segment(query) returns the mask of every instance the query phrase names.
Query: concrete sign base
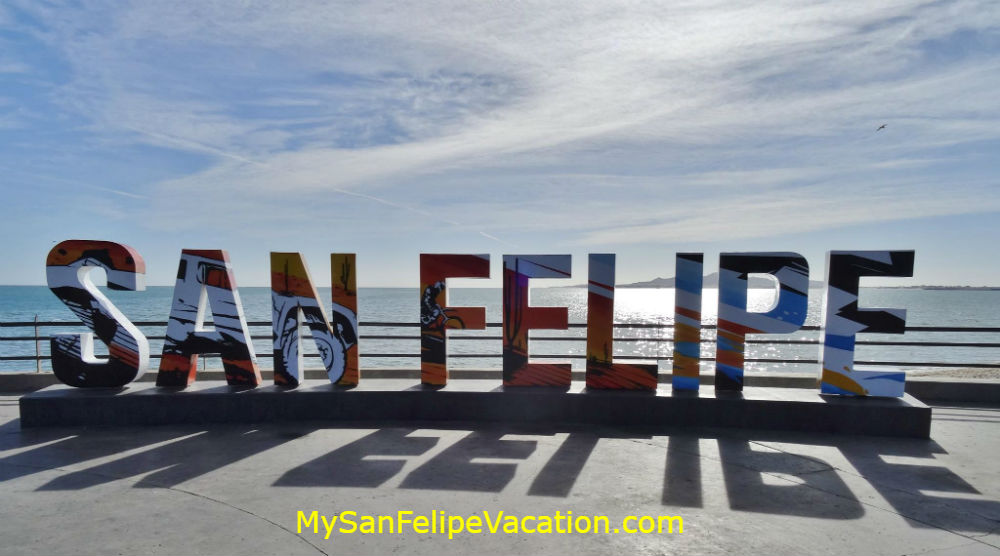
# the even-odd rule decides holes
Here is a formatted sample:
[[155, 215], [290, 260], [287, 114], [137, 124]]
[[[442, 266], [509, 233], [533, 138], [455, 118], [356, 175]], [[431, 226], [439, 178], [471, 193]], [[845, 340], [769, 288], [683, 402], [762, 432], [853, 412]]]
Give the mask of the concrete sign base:
[[20, 398], [21, 427], [58, 426], [104, 426], [311, 421], [353, 422], [428, 421], [531, 423], [642, 427], [660, 431], [678, 427], [726, 427], [826, 433], [858, 434], [929, 438], [932, 409], [910, 395], [899, 398], [856, 398], [824, 395], [809, 389], [746, 387], [742, 392], [678, 391], [662, 386], [656, 392], [587, 390], [581, 382], [566, 388], [501, 387], [493, 380], [456, 380], [443, 387], [415, 386], [412, 380], [381, 379], [365, 381], [353, 389], [322, 382], [293, 389], [277, 386], [246, 388], [202, 380], [183, 390], [136, 382], [122, 388], [79, 389], [57, 384]]

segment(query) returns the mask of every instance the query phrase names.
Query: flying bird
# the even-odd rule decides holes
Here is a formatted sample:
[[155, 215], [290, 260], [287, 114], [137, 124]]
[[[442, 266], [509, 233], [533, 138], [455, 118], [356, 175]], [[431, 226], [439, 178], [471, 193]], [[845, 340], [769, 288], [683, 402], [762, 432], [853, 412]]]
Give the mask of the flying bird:
[[876, 132], [886, 128], [887, 124], [882, 124], [881, 126], [876, 129]]

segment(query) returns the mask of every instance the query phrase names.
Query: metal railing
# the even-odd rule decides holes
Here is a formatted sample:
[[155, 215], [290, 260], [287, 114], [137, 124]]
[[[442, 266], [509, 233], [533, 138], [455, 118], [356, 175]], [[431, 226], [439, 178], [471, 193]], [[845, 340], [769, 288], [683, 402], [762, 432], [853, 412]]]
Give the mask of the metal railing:
[[[28, 348], [26, 353], [14, 355], [0, 355], [0, 361], [15, 361], [34, 362], [35, 372], [43, 372], [43, 362], [52, 359], [45, 352], [51, 335], [42, 333], [47, 328], [83, 328], [79, 322], [61, 321], [39, 321], [37, 315], [33, 321], [15, 322], [0, 322], [0, 329], [20, 328], [31, 330], [30, 334], [0, 336], [0, 343], [32, 343], [34, 349]], [[388, 328], [420, 328], [418, 323], [362, 321], [360, 325], [361, 356], [366, 359], [395, 359], [406, 358], [419, 359], [421, 351], [369, 352], [364, 350], [364, 340], [412, 341], [421, 339], [419, 334], [391, 333], [365, 333]], [[673, 326], [668, 324], [656, 324], [624, 323], [615, 325], [615, 330], [642, 329], [654, 330], [659, 335], [654, 337], [615, 337], [613, 341], [622, 343], [643, 342], [662, 344], [665, 349], [657, 349], [657, 355], [614, 355], [617, 360], [671, 361], [673, 339], [663, 332], [672, 330]], [[1000, 342], [880, 340], [857, 339], [856, 346], [893, 346], [903, 348], [1000, 348]], [[917, 362], [877, 360], [855, 362], [860, 366], [921, 367], [932, 368], [1000, 368], [1000, 357], [994, 361], [925, 361]], [[799, 332], [814, 332], [814, 337], [797, 339], [747, 338], [746, 345], [819, 345], [819, 326], [803, 326]], [[905, 328], [907, 333], [1000, 334], [1000, 328], [972, 327], [938, 327], [917, 326]], [[753, 357], [745, 357], [745, 363], [775, 363], [818, 364], [818, 359]], [[585, 342], [585, 336], [532, 336], [531, 342]], [[501, 335], [448, 335], [451, 341], [502, 341]], [[448, 358], [499, 359], [503, 355], [496, 351], [484, 353], [450, 353]], [[252, 321], [247, 323], [251, 329], [268, 328], [268, 334], [251, 334], [251, 340], [271, 340], [270, 321]], [[583, 360], [586, 354], [533, 354], [532, 359], [556, 359]], [[132, 323], [141, 328], [157, 327], [165, 330], [167, 323], [162, 321], [139, 321]], [[713, 333], [716, 325], [704, 325], [702, 329], [710, 332], [703, 337], [702, 344], [715, 344]], [[585, 323], [569, 323], [569, 329], [585, 329]], [[257, 354], [257, 358], [270, 358], [274, 355], [268, 350]], [[146, 335], [149, 340], [164, 340], [162, 335]], [[502, 327], [502, 323], [487, 323], [487, 329]], [[150, 359], [158, 359], [160, 354], [151, 349]], [[305, 357], [318, 358], [317, 353], [304, 353]], [[704, 353], [710, 350], [703, 349], [703, 360], [713, 360]]]

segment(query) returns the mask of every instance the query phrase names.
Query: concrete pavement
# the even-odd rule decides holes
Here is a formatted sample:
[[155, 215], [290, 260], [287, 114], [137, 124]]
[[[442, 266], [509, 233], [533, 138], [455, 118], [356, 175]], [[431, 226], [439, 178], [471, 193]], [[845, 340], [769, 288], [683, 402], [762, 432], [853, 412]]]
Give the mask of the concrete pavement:
[[[1000, 407], [974, 404], [935, 406], [930, 440], [705, 429], [650, 433], [639, 429], [458, 424], [385, 423], [350, 426], [310, 423], [20, 430], [16, 394], [0, 398], [0, 554], [334, 554], [357, 553], [442, 554], [464, 553], [649, 554], [673, 553], [1000, 554]], [[297, 532], [298, 511], [333, 516], [394, 514], [401, 509], [429, 515], [434, 511], [460, 516], [504, 511], [508, 515], [607, 515], [612, 526], [620, 526], [627, 515], [682, 516], [682, 534], [459, 534], [452, 540], [436, 534], [362, 534]]]

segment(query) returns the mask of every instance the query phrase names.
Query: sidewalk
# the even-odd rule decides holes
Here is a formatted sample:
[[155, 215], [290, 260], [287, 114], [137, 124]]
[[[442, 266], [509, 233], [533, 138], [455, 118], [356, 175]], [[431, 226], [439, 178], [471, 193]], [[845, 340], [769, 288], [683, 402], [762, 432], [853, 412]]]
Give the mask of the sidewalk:
[[[972, 404], [935, 406], [931, 440], [715, 430], [679, 430], [665, 437], [635, 430], [462, 425], [395, 423], [379, 427], [303, 423], [96, 429], [75, 428], [20, 430], [16, 395], [0, 396], [0, 550], [5, 554], [169, 554], [303, 554], [392, 553], [404, 554], [515, 553], [599, 554], [719, 553], [1000, 554], [1000, 407]], [[327, 516], [352, 510], [360, 517], [411, 510], [417, 514], [482, 515], [483, 510], [519, 515], [607, 515], [616, 526], [628, 515], [682, 516], [684, 534], [460, 534], [453, 540], [435, 534], [333, 534], [328, 541], [308, 528], [296, 534], [298, 510]]]

